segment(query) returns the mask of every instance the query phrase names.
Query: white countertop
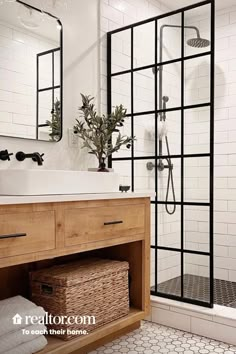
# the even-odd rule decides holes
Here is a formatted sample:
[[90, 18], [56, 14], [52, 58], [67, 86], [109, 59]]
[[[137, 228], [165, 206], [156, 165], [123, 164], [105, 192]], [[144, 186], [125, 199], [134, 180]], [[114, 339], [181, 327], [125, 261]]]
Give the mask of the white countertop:
[[45, 195], [23, 196], [0, 196], [0, 205], [28, 204], [39, 203], [64, 202], [73, 201], [101, 200], [108, 199], [117, 199], [134, 198], [151, 197], [151, 193], [134, 193], [130, 192], [126, 193], [119, 192], [119, 193], [95, 194], [84, 194], [62, 195]]

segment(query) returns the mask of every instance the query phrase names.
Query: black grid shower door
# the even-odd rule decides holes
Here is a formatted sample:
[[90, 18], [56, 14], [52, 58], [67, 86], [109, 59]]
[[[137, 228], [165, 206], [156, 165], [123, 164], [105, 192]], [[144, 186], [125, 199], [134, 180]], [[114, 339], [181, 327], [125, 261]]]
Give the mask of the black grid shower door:
[[[155, 240], [151, 245], [151, 250], [154, 254], [155, 272], [155, 280], [151, 292], [152, 295], [160, 296], [207, 307], [213, 307], [214, 300], [213, 247], [213, 194], [214, 190], [213, 186], [214, 154], [214, 58], [215, 8], [214, 1], [204, 1], [199, 3], [118, 29], [112, 31], [107, 34], [107, 87], [108, 113], [111, 113], [113, 104], [112, 99], [112, 80], [117, 77], [128, 74], [130, 77], [131, 93], [130, 112], [127, 112], [127, 117], [130, 117], [130, 126], [131, 135], [134, 136], [134, 132], [135, 120], [140, 116], [153, 116], [155, 129], [155, 154], [151, 156], [135, 156], [134, 146], [132, 146], [130, 156], [120, 157], [111, 157], [109, 161], [109, 167], [111, 167], [113, 162], [125, 163], [130, 162], [131, 180], [131, 189], [135, 192], [135, 163], [138, 161], [155, 161], [155, 199], [150, 202], [155, 210]], [[185, 18], [188, 17], [189, 11], [201, 8], [208, 5], [210, 16], [209, 22], [210, 32], [210, 50], [206, 49], [194, 54], [188, 55], [185, 50]], [[209, 101], [194, 104], [185, 104], [185, 67], [188, 62], [197, 58], [207, 58], [209, 61]], [[209, 148], [207, 152], [191, 153], [186, 153], [185, 148], [185, 129], [186, 111], [205, 108], [209, 109]], [[207, 159], [208, 176], [209, 184], [207, 201], [192, 200], [188, 201], [185, 196], [185, 167], [188, 163], [189, 159]], [[180, 116], [179, 127], [180, 125], [180, 153], [169, 156], [159, 155], [158, 138], [158, 120], [161, 112], [168, 114], [168, 112], [179, 112]], [[208, 250], [197, 250], [186, 247], [185, 232], [185, 212], [188, 207], [193, 208], [204, 208], [207, 212], [208, 223], [207, 238]], [[161, 108], [158, 100], [159, 90], [158, 71], [166, 66], [175, 63], [179, 63], [180, 67], [180, 103], [177, 107]], [[179, 57], [169, 60], [159, 62], [159, 55], [158, 38], [161, 25], [166, 18], [179, 14], [180, 18], [180, 31], [181, 45]], [[166, 203], [177, 206], [180, 211], [180, 241], [178, 247], [168, 247], [160, 245], [159, 241], [158, 218], [158, 209]], [[159, 194], [158, 177], [160, 172], [157, 167], [159, 160], [171, 157], [174, 165], [177, 159], [180, 163], [180, 197], [178, 201], [171, 201], [159, 200]], [[139, 27], [148, 24], [152, 24], [155, 32], [154, 37], [155, 56], [149, 65], [135, 67], [134, 63], [134, 42], [135, 30]], [[154, 74], [154, 109], [140, 112], [135, 109], [134, 86], [134, 74], [148, 69], [152, 70]], [[158, 268], [159, 252], [168, 252], [168, 254], [174, 254], [179, 257], [180, 271], [180, 275], [178, 278], [179, 293], [174, 293], [165, 292], [164, 287], [160, 287], [160, 281], [158, 281]], [[201, 281], [197, 284], [191, 284], [191, 277], [186, 280], [185, 267], [185, 257], [201, 257], [207, 265], [209, 272], [205, 280], [207, 280], [207, 286], [204, 290], [209, 294], [205, 301], [198, 297], [190, 296], [186, 288], [190, 286], [199, 288], [203, 285]], [[118, 33], [122, 33], [123, 30], [129, 33], [131, 46], [130, 53], [130, 64], [127, 69], [120, 71], [113, 70], [112, 55], [113, 37]]]

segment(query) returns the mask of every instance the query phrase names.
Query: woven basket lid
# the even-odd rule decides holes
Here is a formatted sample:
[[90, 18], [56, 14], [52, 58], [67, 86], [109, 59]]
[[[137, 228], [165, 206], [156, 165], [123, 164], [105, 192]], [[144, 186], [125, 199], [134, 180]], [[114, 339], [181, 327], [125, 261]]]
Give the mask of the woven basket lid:
[[94, 258], [90, 258], [66, 264], [55, 266], [37, 271], [31, 273], [31, 280], [43, 283], [65, 287], [73, 286], [79, 284], [99, 278], [103, 277], [116, 272], [128, 270], [129, 268], [129, 263], [125, 261], [119, 261], [106, 259]]

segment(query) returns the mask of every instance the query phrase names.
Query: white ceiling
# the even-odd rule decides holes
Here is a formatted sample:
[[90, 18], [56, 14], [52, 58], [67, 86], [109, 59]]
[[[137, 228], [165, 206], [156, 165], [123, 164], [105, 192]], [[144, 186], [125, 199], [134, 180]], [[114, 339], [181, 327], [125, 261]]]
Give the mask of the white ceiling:
[[[199, 0], [161, 0], [163, 4], [164, 4], [172, 10], [178, 9], [183, 7], [191, 5], [199, 2]], [[217, 10], [229, 7], [234, 6], [236, 5], [236, 0], [215, 0], [216, 8]]]

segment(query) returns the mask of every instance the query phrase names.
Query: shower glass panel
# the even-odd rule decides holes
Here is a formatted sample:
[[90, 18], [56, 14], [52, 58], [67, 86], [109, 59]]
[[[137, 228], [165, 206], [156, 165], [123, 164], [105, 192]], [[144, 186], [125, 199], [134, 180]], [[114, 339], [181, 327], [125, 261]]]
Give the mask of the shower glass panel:
[[135, 186], [135, 191], [138, 192], [143, 192], [143, 190], [147, 190], [152, 193], [151, 194], [151, 200], [155, 202], [155, 171], [151, 171], [147, 170], [146, 165], [151, 160], [146, 160], [140, 159], [142, 160], [135, 160], [134, 162], [134, 166]]
[[[166, 62], [177, 59], [181, 59], [181, 13], [177, 13], [176, 15], [172, 14], [171, 16], [166, 16], [162, 18], [159, 18], [158, 23], [157, 37], [158, 39], [158, 62]], [[164, 39], [165, 36], [165, 41]]]
[[134, 135], [136, 140], [134, 142], [134, 157], [143, 157], [144, 155], [149, 156], [154, 156], [155, 154], [155, 117], [152, 113], [148, 115], [142, 115], [135, 117], [134, 131]]
[[123, 185], [130, 186], [132, 182], [131, 179], [132, 172], [131, 168], [130, 159], [126, 161], [125, 162], [124, 158], [119, 159], [121, 160], [113, 161], [112, 167], [114, 168], [114, 169], [121, 177], [120, 183]]
[[[214, 286], [213, 263], [213, 201], [214, 111], [214, 0], [209, 0], [155, 17], [109, 32], [107, 36], [107, 63], [108, 113], [112, 113], [112, 107], [121, 103], [127, 107], [127, 121], [121, 132], [136, 138], [129, 152], [121, 151], [109, 158], [109, 166], [122, 175], [122, 183], [130, 185], [132, 191], [148, 191], [151, 195], [151, 294], [207, 307], [213, 307]], [[197, 21], [200, 14], [204, 14], [204, 21]]]
[[[120, 150], [116, 151], [113, 156], [117, 158], [131, 158], [131, 149], [127, 149], [125, 146], [121, 146]], [[120, 133], [123, 135], [131, 136], [131, 118], [129, 117], [128, 116], [123, 124], [123, 127], [120, 127]], [[115, 132], [112, 136], [112, 143], [114, 144], [118, 138], [119, 132]]]
[[114, 34], [113, 39], [112, 37], [111, 57], [112, 61], [111, 59], [112, 64], [111, 71], [113, 73], [125, 71], [125, 70], [130, 69], [130, 58], [129, 60], [131, 44], [130, 32], [129, 30], [125, 31], [126, 30], [119, 32]]
[[[167, 184], [171, 183], [169, 169], [164, 167], [163, 171], [160, 171], [158, 178], [158, 202], [160, 202], [164, 203], [168, 200], [172, 200], [175, 199], [176, 203], [180, 203], [181, 201], [181, 159], [179, 158], [174, 158], [176, 157], [172, 158], [171, 163], [173, 165], [174, 185], [174, 190], [172, 190], [172, 188], [167, 189]], [[168, 166], [166, 160], [158, 158], [158, 165], [164, 164], [164, 166]], [[171, 204], [168, 208], [168, 209], [172, 209], [172, 208]], [[173, 198], [173, 191], [175, 195], [175, 198]]]
[[135, 71], [133, 74], [133, 105], [134, 113], [139, 112], [155, 111], [154, 110], [155, 105], [154, 86], [154, 76], [151, 69], [145, 69], [147, 70], [143, 70]]
[[195, 299], [204, 303], [210, 302], [210, 282], [209, 261], [209, 257], [204, 255], [184, 253], [184, 274], [183, 279], [184, 297], [188, 299]]
[[158, 278], [160, 282], [158, 289], [159, 293], [164, 295], [181, 296], [181, 257], [180, 253], [170, 250], [163, 250], [159, 249], [157, 255], [158, 264], [157, 262], [158, 272]]
[[209, 157], [197, 157], [191, 158], [185, 158], [184, 171], [184, 202], [197, 202], [201, 203], [202, 202], [209, 203], [209, 166]]
[[[143, 67], [147, 65], [154, 65], [155, 61], [155, 24], [154, 22], [151, 22], [147, 23], [143, 24], [145, 25], [138, 26], [134, 28], [134, 32], [133, 53], [133, 57], [134, 61], [133, 64], [134, 68], [138, 68]], [[145, 46], [146, 50], [142, 50]]]
[[[159, 206], [158, 215], [158, 222], [157, 226], [158, 232], [158, 245], [161, 247], [167, 247], [173, 249], [180, 249], [181, 245], [181, 208], [178, 204], [176, 207], [176, 211], [173, 215], [169, 215], [166, 211], [165, 205], [161, 205]], [[150, 244], [154, 247], [155, 243]]]
[[[177, 110], [178, 111], [172, 111], [168, 112], [168, 121], [166, 121], [166, 125], [168, 132], [168, 137], [169, 149], [172, 154], [180, 156], [181, 152], [181, 111]], [[162, 145], [162, 154], [167, 156], [168, 152], [166, 144]], [[158, 149], [158, 153], [160, 156], [160, 152]], [[159, 150], [159, 145], [158, 148]]]
[[158, 90], [159, 94], [158, 93], [159, 99], [159, 107], [160, 109], [164, 108], [164, 97], [168, 98], [168, 102], [167, 100], [166, 105], [169, 109], [172, 108], [179, 108], [181, 105], [181, 64], [180, 62], [175, 62], [177, 63], [168, 64], [161, 66], [160, 67], [159, 77], [160, 77]]
[[208, 207], [204, 206], [198, 206], [186, 205], [184, 209], [184, 249], [209, 253], [209, 216]]
[[[185, 30], [184, 31], [185, 42], [184, 49], [185, 53], [183, 54], [186, 56], [198, 55], [207, 51], [209, 51], [209, 55], [213, 45], [215, 44], [211, 41], [212, 31], [212, 24], [211, 20], [212, 12], [212, 5], [210, 1], [209, 3], [204, 5], [200, 7], [196, 7], [185, 12], [184, 21]], [[201, 15], [201, 20], [199, 19], [199, 15]]]
[[184, 132], [185, 136], [184, 139], [184, 153], [187, 154], [210, 153], [210, 107], [202, 107], [195, 109], [189, 109], [185, 111]]
[[112, 77], [112, 89], [113, 87], [112, 96], [112, 104], [113, 106], [120, 105], [122, 101], [123, 106], [127, 108], [127, 114], [131, 114], [131, 75], [129, 74], [122, 74], [124, 75], [119, 75]]
[[209, 70], [204, 72], [204, 69], [210, 68], [210, 56], [203, 56], [198, 58], [186, 60], [185, 65], [184, 79], [185, 79], [184, 85], [184, 89], [185, 93], [184, 102], [185, 106], [187, 106], [210, 102], [210, 74]]

